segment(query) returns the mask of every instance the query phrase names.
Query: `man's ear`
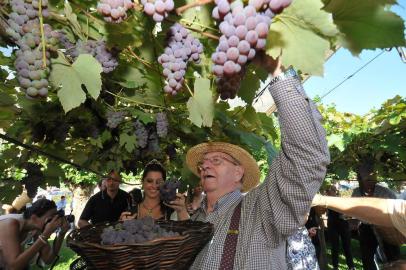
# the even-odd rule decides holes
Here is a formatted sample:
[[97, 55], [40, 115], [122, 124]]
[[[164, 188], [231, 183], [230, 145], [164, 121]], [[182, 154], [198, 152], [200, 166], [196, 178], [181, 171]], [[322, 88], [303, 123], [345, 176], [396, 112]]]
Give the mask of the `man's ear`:
[[239, 165], [237, 166], [236, 167], [235, 173], [236, 175], [236, 179], [238, 179], [237, 182], [241, 182], [242, 177], [243, 179], [244, 173], [245, 172], [243, 167]]

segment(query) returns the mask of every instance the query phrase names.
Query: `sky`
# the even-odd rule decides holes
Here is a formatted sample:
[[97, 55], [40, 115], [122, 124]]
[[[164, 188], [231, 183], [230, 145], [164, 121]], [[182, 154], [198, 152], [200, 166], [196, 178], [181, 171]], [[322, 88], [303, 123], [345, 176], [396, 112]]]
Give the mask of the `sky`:
[[[357, 57], [352, 56], [348, 50], [344, 49], [340, 49], [324, 64], [325, 72], [324, 77], [312, 77], [304, 83], [304, 88], [310, 97], [322, 96], [340, 83], [376, 56], [380, 55], [367, 65], [355, 75], [334, 90], [321, 100], [323, 104], [329, 104], [334, 103], [338, 111], [345, 112], [349, 112], [363, 115], [374, 108], [378, 109], [384, 101], [398, 95], [406, 97], [406, 63], [402, 62], [397, 50], [385, 51], [379, 55], [383, 50], [365, 50]], [[394, 6], [393, 10], [406, 21], [406, 0], [399, 0], [399, 6]], [[404, 49], [406, 54], [406, 47]]]

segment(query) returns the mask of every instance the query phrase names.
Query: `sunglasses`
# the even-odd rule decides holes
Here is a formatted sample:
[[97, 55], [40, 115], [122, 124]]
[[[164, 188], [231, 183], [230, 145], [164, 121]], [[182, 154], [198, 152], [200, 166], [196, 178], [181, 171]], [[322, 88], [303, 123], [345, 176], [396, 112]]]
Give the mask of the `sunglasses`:
[[219, 166], [220, 165], [225, 161], [226, 161], [236, 166], [240, 165], [240, 163], [235, 160], [230, 159], [222, 156], [214, 156], [210, 158], [205, 158], [201, 161], [197, 163], [197, 172], [200, 173], [205, 170], [204, 169], [203, 165], [206, 161], [208, 162], [215, 166]]

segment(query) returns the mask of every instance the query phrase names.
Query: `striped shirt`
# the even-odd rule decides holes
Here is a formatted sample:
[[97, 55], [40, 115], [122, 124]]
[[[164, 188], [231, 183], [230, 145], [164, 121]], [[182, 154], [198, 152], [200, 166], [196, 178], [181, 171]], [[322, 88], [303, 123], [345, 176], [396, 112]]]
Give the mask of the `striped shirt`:
[[214, 237], [197, 256], [191, 269], [206, 270], [219, 269], [224, 243], [234, 209], [242, 199], [241, 217], [239, 227], [239, 233], [234, 264], [234, 269], [256, 269], [260, 270], [273, 269], [283, 270], [287, 269], [286, 258], [286, 241], [288, 236], [295, 233], [305, 222], [305, 217], [310, 208], [311, 202], [324, 179], [329, 158], [327, 144], [325, 138], [325, 132], [320, 123], [322, 119], [315, 106], [307, 97], [300, 82], [297, 78], [286, 78], [271, 85], [270, 90], [277, 107], [281, 133], [282, 150], [270, 166], [268, 174], [264, 182], [243, 196], [238, 190], [225, 195], [217, 201], [212, 212], [208, 213], [204, 210], [207, 202], [204, 200], [202, 207], [192, 216], [192, 220], [208, 221], [214, 224]]

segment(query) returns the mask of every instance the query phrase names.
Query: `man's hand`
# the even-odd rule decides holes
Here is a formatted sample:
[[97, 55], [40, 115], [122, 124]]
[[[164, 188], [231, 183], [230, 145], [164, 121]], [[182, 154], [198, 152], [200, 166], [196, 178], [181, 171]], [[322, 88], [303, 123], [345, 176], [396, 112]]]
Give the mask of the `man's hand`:
[[120, 221], [131, 220], [135, 218], [137, 214], [137, 213], [132, 214], [131, 212], [127, 211], [123, 212], [122, 212], [119, 219]]
[[274, 77], [280, 75], [283, 71], [282, 63], [281, 60], [281, 56], [275, 59], [271, 57], [264, 52], [260, 51], [262, 52], [257, 52], [256, 56], [253, 61], [253, 63], [262, 67], [266, 70]]

